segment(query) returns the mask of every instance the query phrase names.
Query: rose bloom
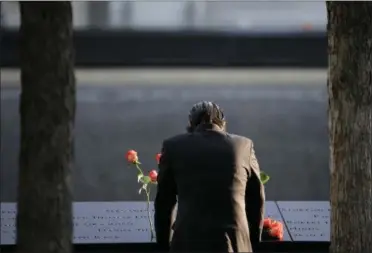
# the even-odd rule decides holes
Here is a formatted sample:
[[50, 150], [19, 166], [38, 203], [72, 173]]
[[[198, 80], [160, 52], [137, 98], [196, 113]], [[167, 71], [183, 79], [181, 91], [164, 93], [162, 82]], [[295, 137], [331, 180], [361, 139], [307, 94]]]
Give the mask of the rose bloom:
[[157, 178], [158, 174], [156, 170], [151, 170], [149, 174], [149, 176], [152, 182], [156, 182], [157, 180]]
[[283, 231], [279, 226], [277, 227], [271, 228], [270, 231], [270, 235], [280, 240], [284, 239], [283, 238]]
[[272, 222], [273, 221], [269, 218], [265, 218], [264, 221], [264, 227], [270, 227], [270, 226]]
[[136, 151], [134, 150], [129, 150], [126, 154], [126, 158], [129, 163], [136, 163], [138, 160], [138, 156]]
[[159, 154], [156, 154], [156, 160], [158, 164], [160, 163], [161, 153], [157, 153]]

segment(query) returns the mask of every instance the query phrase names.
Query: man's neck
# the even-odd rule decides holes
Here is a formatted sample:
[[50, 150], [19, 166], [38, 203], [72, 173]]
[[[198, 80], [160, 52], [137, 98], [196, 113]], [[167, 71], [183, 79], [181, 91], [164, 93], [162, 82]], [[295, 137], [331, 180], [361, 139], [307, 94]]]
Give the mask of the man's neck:
[[202, 123], [197, 126], [196, 125], [195, 131], [199, 132], [202, 131], [206, 131], [210, 130], [215, 131], [224, 131], [221, 127], [216, 124], [212, 123]]

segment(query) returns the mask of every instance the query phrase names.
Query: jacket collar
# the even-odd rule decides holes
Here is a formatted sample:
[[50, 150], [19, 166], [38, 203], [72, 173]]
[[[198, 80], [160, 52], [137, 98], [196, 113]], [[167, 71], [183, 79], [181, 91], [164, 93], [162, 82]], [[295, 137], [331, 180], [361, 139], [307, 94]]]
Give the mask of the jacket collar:
[[197, 132], [208, 131], [215, 131], [224, 132], [224, 130], [222, 128], [215, 124], [211, 123], [204, 123], [199, 125], [195, 128], [196, 133]]

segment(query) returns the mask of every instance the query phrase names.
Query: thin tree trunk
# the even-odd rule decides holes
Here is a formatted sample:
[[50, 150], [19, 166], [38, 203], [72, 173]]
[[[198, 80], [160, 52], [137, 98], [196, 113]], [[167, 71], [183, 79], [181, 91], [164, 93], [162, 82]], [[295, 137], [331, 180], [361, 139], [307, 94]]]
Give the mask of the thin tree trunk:
[[329, 94], [329, 121], [331, 162], [330, 160], [331, 180], [331, 253], [359, 253], [372, 252], [372, 171], [371, 167], [372, 159], [372, 18], [372, 2], [327, 2], [328, 20], [329, 70], [328, 90]]
[[18, 252], [27, 253], [71, 253], [72, 243], [72, 204], [71, 173], [73, 158], [73, 135], [75, 111], [75, 82], [73, 66], [74, 62], [72, 36], [72, 11], [70, 2], [20, 2], [21, 20], [20, 34], [21, 68], [21, 94], [20, 98], [21, 136], [19, 163], [18, 209], [17, 220], [17, 240]]

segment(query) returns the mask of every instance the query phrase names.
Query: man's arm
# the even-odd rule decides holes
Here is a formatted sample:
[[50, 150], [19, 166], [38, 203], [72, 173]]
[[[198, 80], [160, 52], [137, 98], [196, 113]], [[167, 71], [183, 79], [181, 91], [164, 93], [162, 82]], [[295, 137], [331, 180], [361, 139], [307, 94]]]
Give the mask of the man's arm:
[[247, 217], [249, 225], [250, 233], [250, 237], [253, 249], [257, 246], [261, 240], [261, 236], [263, 227], [264, 214], [265, 194], [264, 187], [260, 179], [260, 170], [256, 155], [252, 143], [250, 152], [251, 154], [249, 162], [250, 162], [250, 171], [246, 189], [246, 209]]
[[156, 237], [158, 246], [161, 251], [169, 249], [169, 245], [171, 229], [172, 216], [172, 212], [175, 206], [176, 202], [176, 196], [177, 192], [172, 169], [169, 162], [169, 154], [167, 151], [166, 142], [163, 142], [162, 153], [159, 164], [159, 167], [157, 191], [156, 197], [154, 202], [155, 214], [154, 214]]

